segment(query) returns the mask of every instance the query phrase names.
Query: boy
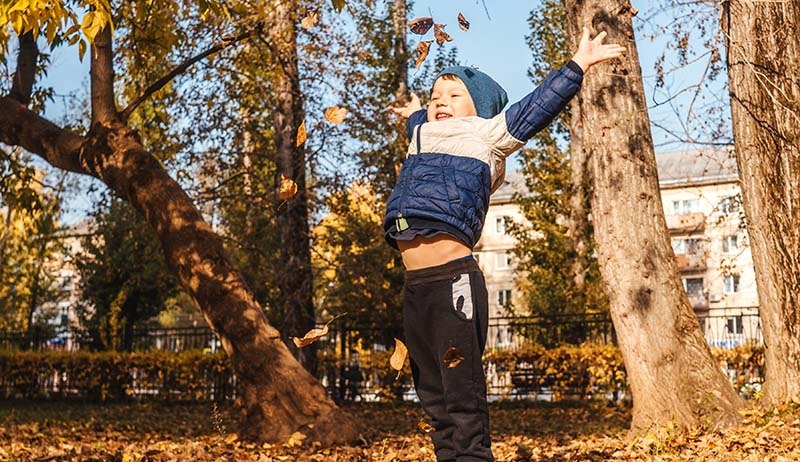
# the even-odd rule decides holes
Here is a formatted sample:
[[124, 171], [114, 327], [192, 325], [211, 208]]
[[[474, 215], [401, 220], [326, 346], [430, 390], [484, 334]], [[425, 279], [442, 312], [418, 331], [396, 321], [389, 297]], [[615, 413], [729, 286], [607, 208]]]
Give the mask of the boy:
[[593, 64], [620, 56], [625, 49], [618, 45], [602, 43], [605, 31], [591, 40], [585, 27], [578, 51], [567, 65], [551, 73], [534, 91], [502, 113], [507, 100], [506, 92], [486, 74], [471, 68], [456, 66], [443, 70], [435, 80], [427, 110], [423, 110], [416, 95], [406, 107], [388, 109], [408, 119], [409, 151], [395, 187], [388, 201], [384, 225], [387, 243], [400, 250], [406, 271], [403, 313], [405, 334], [417, 394], [435, 429], [431, 436], [438, 461], [492, 461], [485, 379], [481, 359], [487, 335], [488, 297], [482, 273], [472, 255], [472, 249], [480, 237], [491, 194], [502, 184], [505, 173], [505, 157], [523, 147], [528, 139], [548, 125], [580, 89], [584, 72]]

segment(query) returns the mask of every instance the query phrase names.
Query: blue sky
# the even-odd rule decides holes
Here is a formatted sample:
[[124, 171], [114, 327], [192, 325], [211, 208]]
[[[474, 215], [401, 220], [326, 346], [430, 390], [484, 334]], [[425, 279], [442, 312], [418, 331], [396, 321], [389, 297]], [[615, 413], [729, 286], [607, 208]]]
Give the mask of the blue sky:
[[[417, 0], [411, 17], [432, 15], [437, 22], [447, 24], [446, 30], [454, 39], [448, 46], [457, 45], [462, 64], [476, 66], [493, 76], [507, 91], [511, 101], [518, 100], [534, 87], [533, 83], [526, 77], [532, 54], [526, 44], [525, 36], [529, 33], [527, 20], [535, 2], [476, 0], [445, 1], [441, 0]], [[672, 107], [653, 104], [654, 71], [653, 65], [664, 44], [664, 39], [650, 40], [637, 31], [637, 43], [652, 120], [674, 129], [680, 130], [680, 117]], [[66, 95], [85, 85], [88, 80], [88, 60], [82, 63], [77, 60], [77, 51], [75, 47], [58, 49], [54, 53], [49, 75], [43, 83], [54, 87], [57, 95]], [[653, 11], [654, 6], [665, 3], [654, 0], [633, 0], [633, 5], [641, 12], [634, 20], [634, 26], [643, 26], [640, 30], [649, 31], [653, 23], [666, 22], [667, 18], [663, 15], [650, 19], [644, 19]], [[693, 85], [702, 71], [702, 66], [696, 65], [671, 76], [670, 87], [677, 89]], [[653, 133], [657, 152], [681, 149], [686, 145], [664, 142], [670, 140], [663, 131], [656, 128]], [[67, 108], [63, 97], [48, 105], [47, 116], [56, 120]], [[471, 22], [470, 31], [464, 32], [458, 28], [456, 17], [459, 11]], [[687, 104], [688, 94], [681, 101], [683, 105]], [[429, 32], [425, 39], [430, 40], [433, 32]], [[410, 34], [412, 41], [419, 37]], [[658, 100], [665, 99], [659, 95]]]
[[[529, 33], [528, 18], [535, 2], [476, 0], [416, 0], [411, 17], [432, 15], [437, 23], [447, 23], [446, 31], [455, 39], [445, 46], [457, 46], [462, 64], [476, 66], [493, 76], [508, 92], [510, 101], [518, 100], [535, 87], [526, 74], [531, 61], [531, 53], [526, 44], [525, 36]], [[665, 38], [650, 39], [643, 34], [652, 29], [654, 25], [667, 22], [666, 15], [652, 15], [654, 7], [665, 2], [654, 0], [632, 0], [633, 5], [641, 12], [634, 19], [634, 26], [639, 28], [637, 32], [637, 45], [643, 73], [651, 120], [677, 131], [681, 131], [681, 114], [688, 102], [688, 93], [679, 98], [677, 108], [666, 105], [654, 105], [654, 76], [653, 65], [658, 55], [665, 46]], [[78, 61], [76, 47], [57, 49], [53, 55], [53, 64], [43, 84], [53, 86], [57, 95], [67, 95], [79, 88], [88, 88], [88, 60], [82, 63]], [[698, 64], [687, 68], [669, 77], [669, 85], [676, 90], [694, 84], [702, 71], [702, 66]], [[676, 143], [662, 130], [655, 128], [653, 134], [656, 152], [671, 151], [688, 148], [686, 144]], [[54, 103], [48, 105], [46, 116], [57, 121], [68, 107], [63, 97], [57, 97]], [[460, 11], [471, 23], [470, 31], [465, 32], [459, 29], [456, 18]], [[429, 32], [425, 39], [430, 40], [433, 32]], [[656, 95], [657, 100], [663, 100], [663, 95]], [[666, 67], [672, 67], [668, 58]], [[411, 41], [419, 37], [411, 35]]]

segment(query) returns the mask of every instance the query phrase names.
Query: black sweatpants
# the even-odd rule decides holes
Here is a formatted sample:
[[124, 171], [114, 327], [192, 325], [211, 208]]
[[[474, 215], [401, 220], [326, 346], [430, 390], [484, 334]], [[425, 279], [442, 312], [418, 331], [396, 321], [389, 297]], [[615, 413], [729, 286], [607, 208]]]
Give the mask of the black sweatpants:
[[[438, 461], [492, 461], [485, 377], [481, 359], [486, 342], [488, 310], [488, 296], [483, 275], [474, 259], [469, 257], [434, 267], [407, 271], [404, 292], [403, 313], [405, 334], [416, 391], [422, 405], [431, 418], [435, 430], [431, 435]], [[461, 354], [464, 358], [454, 367], [449, 367], [445, 359], [452, 365]]]

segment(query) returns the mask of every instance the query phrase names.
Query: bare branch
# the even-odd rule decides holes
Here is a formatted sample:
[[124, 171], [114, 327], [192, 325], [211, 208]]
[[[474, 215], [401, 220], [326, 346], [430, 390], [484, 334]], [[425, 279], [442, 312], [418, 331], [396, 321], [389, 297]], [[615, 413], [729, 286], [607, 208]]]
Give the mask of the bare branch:
[[117, 121], [119, 116], [115, 105], [112, 37], [110, 25], [107, 26], [96, 36], [90, 51], [91, 67], [90, 71], [91, 93], [91, 118], [93, 124], [99, 122], [106, 124]]
[[10, 96], [21, 103], [26, 106], [29, 104], [32, 92], [36, 69], [36, 62], [39, 54], [33, 34], [34, 33], [30, 31], [19, 36], [19, 49], [17, 63], [17, 69], [13, 77], [13, 81]]
[[199, 54], [184, 61], [163, 77], [151, 85], [139, 96], [130, 103], [120, 114], [123, 122], [127, 121], [134, 110], [153, 94], [159, 90], [176, 77], [184, 72], [191, 66], [197, 62], [229, 46], [237, 43], [249, 37], [262, 29], [260, 24], [255, 29], [241, 34], [235, 37], [225, 37], [217, 44]]

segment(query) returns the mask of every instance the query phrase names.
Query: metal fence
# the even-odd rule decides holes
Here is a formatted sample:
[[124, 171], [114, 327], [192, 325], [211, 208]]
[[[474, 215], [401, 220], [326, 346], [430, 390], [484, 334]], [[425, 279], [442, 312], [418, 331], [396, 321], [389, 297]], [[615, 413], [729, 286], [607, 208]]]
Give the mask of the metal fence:
[[[328, 335], [317, 343], [321, 360], [318, 377], [334, 398], [341, 400], [378, 400], [386, 390], [407, 399], [414, 399], [413, 388], [408, 377], [396, 381], [396, 373], [374, 360], [382, 354], [387, 356], [394, 347], [394, 338], [403, 338], [402, 328], [350, 326], [341, 321], [330, 326]], [[544, 317], [514, 317], [489, 319], [487, 349], [517, 351], [534, 344], [550, 347], [567, 344], [616, 344], [616, 338], [611, 320], [606, 314], [577, 316], [567, 315]], [[710, 346], [728, 348], [747, 343], [763, 344], [763, 338], [757, 309], [737, 309], [718, 315], [700, 315], [698, 320]], [[220, 347], [219, 341], [208, 327], [135, 329], [131, 347], [137, 351], [159, 350], [177, 352], [190, 350], [217, 351]], [[74, 334], [69, 331], [61, 331], [38, 337], [15, 333], [0, 334], [0, 349], [13, 350], [50, 350], [73, 351], [81, 348]], [[516, 389], [513, 379], [496, 373], [492, 364], [486, 364], [489, 394], [495, 396], [506, 396], [511, 389]], [[220, 390], [225, 397], [232, 393], [234, 376], [212, 386], [214, 392], [206, 399], [215, 399]], [[50, 391], [57, 394], [70, 388], [64, 376], [42, 377], [53, 382]], [[359, 359], [359, 352], [369, 352], [374, 362], [370, 365]], [[536, 390], [536, 399], [542, 399], [542, 390]]]
[[[583, 315], [559, 315], [543, 317], [498, 317], [490, 319], [488, 325], [487, 348], [509, 350], [513, 351], [531, 344], [550, 346], [587, 343], [596, 344], [616, 344], [616, 338], [611, 319], [606, 314], [587, 314]], [[710, 346], [728, 348], [747, 343], [763, 344], [761, 324], [756, 307], [747, 307], [713, 315], [698, 315], [699, 323]], [[215, 335], [207, 326], [176, 328], [144, 328], [134, 330], [131, 344], [134, 351], [160, 350], [178, 352], [195, 349], [214, 352], [220, 347]], [[402, 327], [373, 327], [352, 326], [344, 323], [335, 323], [329, 327], [330, 334], [319, 342], [320, 349], [337, 349], [348, 351], [360, 338], [363, 348], [365, 339], [371, 348], [383, 349], [393, 346], [392, 338], [402, 338]], [[81, 347], [76, 335], [67, 328], [48, 333], [27, 334], [18, 332], [0, 333], [0, 349], [11, 350], [51, 350], [74, 351]]]

